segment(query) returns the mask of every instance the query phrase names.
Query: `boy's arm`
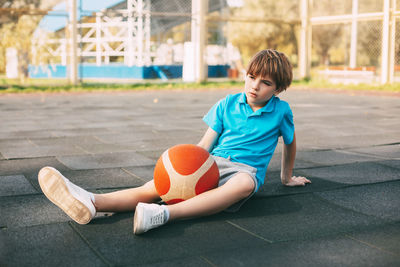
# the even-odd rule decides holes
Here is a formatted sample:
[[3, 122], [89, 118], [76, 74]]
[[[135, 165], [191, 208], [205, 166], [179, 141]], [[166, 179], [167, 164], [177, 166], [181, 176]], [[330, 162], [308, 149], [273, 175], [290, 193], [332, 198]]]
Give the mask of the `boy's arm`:
[[209, 127], [204, 135], [200, 141], [197, 145], [205, 149], [210, 152], [213, 147], [215, 144], [218, 138], [219, 134], [211, 128]]
[[294, 132], [294, 135], [292, 143], [288, 145], [284, 144], [283, 147], [282, 159], [281, 174], [281, 180], [284, 185], [289, 186], [305, 186], [307, 182], [308, 183], [311, 183], [311, 181], [304, 177], [300, 177], [292, 176], [294, 165], [296, 153], [296, 137]]

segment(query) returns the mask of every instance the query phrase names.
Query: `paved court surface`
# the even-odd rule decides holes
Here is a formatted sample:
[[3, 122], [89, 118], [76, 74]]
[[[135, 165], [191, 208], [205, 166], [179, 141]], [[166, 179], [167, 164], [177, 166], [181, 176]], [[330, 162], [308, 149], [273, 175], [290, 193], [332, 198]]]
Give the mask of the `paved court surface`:
[[104, 192], [138, 186], [151, 179], [154, 164], [161, 153], [170, 146], [182, 143], [196, 143], [206, 128], [201, 118], [217, 100], [234, 91], [213, 90], [209, 91], [190, 91], [33, 95], [16, 95], [0, 96], [0, 266], [7, 266], [224, 266], [400, 266], [400, 97], [365, 96], [294, 90], [285, 93], [280, 97], [289, 101], [294, 112], [298, 143], [298, 151], [295, 174], [309, 176], [313, 184], [302, 188], [285, 188], [279, 182], [280, 158], [280, 144], [270, 165], [266, 183], [259, 193], [236, 214], [221, 213], [210, 217], [173, 223], [139, 236], [132, 235], [133, 212], [113, 215], [101, 214], [88, 225], [82, 226], [72, 222], [42, 194], [37, 181], [37, 173], [41, 167], [49, 165], [57, 168], [78, 185], [95, 192]]

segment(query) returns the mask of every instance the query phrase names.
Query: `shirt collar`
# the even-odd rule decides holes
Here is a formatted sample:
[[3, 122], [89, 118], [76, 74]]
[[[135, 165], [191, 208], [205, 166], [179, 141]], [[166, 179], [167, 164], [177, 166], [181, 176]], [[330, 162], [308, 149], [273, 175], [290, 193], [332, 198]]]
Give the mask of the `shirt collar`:
[[[260, 114], [264, 112], [271, 112], [274, 110], [275, 104], [277, 97], [273, 95], [269, 100], [265, 106], [255, 112], [255, 114]], [[245, 93], [243, 92], [238, 99], [239, 103], [243, 104], [247, 104], [247, 99]]]

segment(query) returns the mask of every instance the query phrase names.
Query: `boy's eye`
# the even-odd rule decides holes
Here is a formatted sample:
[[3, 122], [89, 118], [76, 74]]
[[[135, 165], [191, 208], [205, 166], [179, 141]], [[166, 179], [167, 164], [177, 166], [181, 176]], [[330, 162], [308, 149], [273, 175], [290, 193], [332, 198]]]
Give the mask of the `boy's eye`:
[[251, 79], [254, 79], [254, 76], [253, 75], [249, 75], [250, 80]]
[[264, 81], [262, 82], [268, 86], [271, 86], [271, 83], [267, 81]]

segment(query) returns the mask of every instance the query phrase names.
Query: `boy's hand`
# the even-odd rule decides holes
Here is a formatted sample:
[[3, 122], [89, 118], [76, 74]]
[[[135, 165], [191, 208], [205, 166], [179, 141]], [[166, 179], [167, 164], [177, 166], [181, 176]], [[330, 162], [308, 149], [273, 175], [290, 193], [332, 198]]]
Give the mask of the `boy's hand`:
[[299, 176], [293, 176], [293, 177], [288, 180], [290, 181], [285, 182], [284, 185], [287, 186], [304, 186], [308, 183], [310, 183], [312, 182], [305, 177]]

